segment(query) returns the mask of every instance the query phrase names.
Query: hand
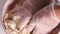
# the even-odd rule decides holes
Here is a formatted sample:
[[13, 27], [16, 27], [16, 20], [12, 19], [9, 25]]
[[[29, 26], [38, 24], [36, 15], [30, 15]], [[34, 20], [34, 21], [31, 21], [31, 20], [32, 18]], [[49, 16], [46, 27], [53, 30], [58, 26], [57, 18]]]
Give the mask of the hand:
[[[44, 11], [42, 11], [41, 12], [37, 10], [40, 10], [40, 8], [41, 8], [45, 6], [48, 4], [44, 5], [45, 3], [41, 3], [42, 7], [40, 6], [40, 4], [37, 6], [37, 4], [34, 4], [35, 2], [33, 1], [34, 3], [31, 3], [30, 0], [27, 0], [24, 2], [22, 6], [19, 5], [19, 6], [16, 5], [17, 2], [19, 1], [16, 1], [16, 0], [9, 0], [6, 3], [4, 7], [2, 12], [2, 21], [4, 19], [4, 16], [5, 16], [6, 12], [11, 12], [11, 14], [13, 14], [13, 18], [14, 16], [19, 16], [21, 18], [19, 19], [19, 23], [17, 27], [18, 29], [23, 29], [25, 27], [25, 25], [27, 25], [28, 24], [27, 28], [25, 29], [30, 32], [33, 30], [33, 34], [40, 34], [41, 33], [42, 34], [50, 32], [54, 28], [57, 26], [58, 23], [53, 19], [52, 18], [51, 15], [49, 14], [49, 12], [46, 11], [44, 12]], [[38, 6], [40, 6], [39, 8]], [[38, 8], [36, 9], [36, 8]], [[34, 16], [33, 15], [34, 14]], [[33, 19], [31, 20], [31, 19]], [[51, 23], [51, 22], [53, 22]], [[54, 24], [52, 25], [52, 24]], [[43, 32], [45, 32], [43, 33]], [[10, 16], [10, 15], [9, 15]], [[48, 21], [47, 20], [48, 20]], [[33, 29], [34, 29], [34, 30]]]

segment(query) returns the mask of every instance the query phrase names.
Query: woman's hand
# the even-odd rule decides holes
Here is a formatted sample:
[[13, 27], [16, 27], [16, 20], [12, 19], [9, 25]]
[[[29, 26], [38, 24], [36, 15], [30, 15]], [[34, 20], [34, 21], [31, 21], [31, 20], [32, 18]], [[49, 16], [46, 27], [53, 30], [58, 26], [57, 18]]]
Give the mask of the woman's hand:
[[[19, 0], [7, 0], [6, 4], [4, 6], [2, 11], [2, 20], [4, 20], [5, 15], [7, 12], [11, 12], [12, 15], [13, 15], [12, 20], [14, 20], [17, 18], [20, 20], [18, 21], [18, 25], [17, 25], [18, 31], [19, 29], [23, 29], [27, 25], [26, 30], [27, 32], [29, 32], [29, 33], [32, 32], [33, 34], [40, 34], [41, 33], [41, 34], [44, 34], [45, 33], [45, 34], [51, 31], [53, 28], [55, 28], [58, 24], [57, 21], [56, 21], [51, 17], [50, 12], [48, 12], [49, 10], [48, 11], [44, 9], [42, 11], [40, 11], [40, 8], [43, 8], [44, 6], [49, 5], [47, 3], [48, 1], [45, 3], [43, 1], [46, 1], [44, 0], [42, 1], [42, 0], [41, 1], [40, 0], [37, 0], [37, 2], [33, 0], [33, 2], [30, 1], [30, 0], [25, 0], [22, 5], [18, 5], [19, 3], [18, 2]], [[47, 7], [48, 9], [49, 7]], [[36, 5], [35, 2], [36, 2]], [[37, 3], [39, 3], [37, 4]], [[40, 3], [42, 3], [40, 4]], [[36, 9], [36, 8], [38, 8]], [[10, 15], [9, 16], [10, 17]], [[52, 25], [52, 24], [54, 24]], [[40, 2], [39, 2], [40, 1]], [[46, 4], [46, 5], [45, 5]], [[32, 31], [33, 31], [33, 32]], [[43, 32], [44, 32], [44, 33]]]

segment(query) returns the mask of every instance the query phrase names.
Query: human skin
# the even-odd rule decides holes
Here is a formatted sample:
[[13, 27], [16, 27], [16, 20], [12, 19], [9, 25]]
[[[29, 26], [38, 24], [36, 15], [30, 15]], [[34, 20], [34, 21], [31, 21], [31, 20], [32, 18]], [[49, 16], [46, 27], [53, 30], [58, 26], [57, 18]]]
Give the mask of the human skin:
[[58, 18], [59, 20], [60, 18], [60, 6], [55, 6], [55, 13]]
[[[48, 34], [49, 32], [52, 34], [54, 33], [54, 34], [57, 34], [57, 33], [54, 33], [54, 32], [57, 32], [59, 30], [60, 26], [56, 29], [56, 31], [54, 31], [55, 30], [54, 28], [57, 27], [58, 24], [60, 23], [58, 22], [59, 21], [54, 19], [54, 16], [53, 16], [53, 10], [50, 9], [52, 9], [51, 6], [48, 6], [39, 11], [39, 12], [36, 13], [34, 17], [33, 20], [36, 20], [34, 21], [36, 24], [35, 30], [33, 31], [33, 34]], [[53, 30], [53, 32], [52, 33], [50, 31], [52, 31]], [[45, 32], [43, 33], [43, 32]], [[48, 9], [49, 8], [49, 9]], [[56, 9], [55, 9], [56, 10]], [[51, 10], [51, 11], [50, 10]], [[56, 17], [56, 16], [55, 16]], [[52, 25], [53, 24], [53, 25]], [[54, 29], [54, 30], [53, 29]]]
[[[27, 23], [28, 23], [31, 18], [35, 12], [36, 12], [41, 8], [42, 8], [50, 3], [46, 3], [49, 1], [45, 2], [42, 2], [46, 0], [41, 1], [43, 0], [38, 0], [37, 2], [33, 0], [33, 1], [30, 2], [30, 0], [26, 0], [21, 7], [19, 6], [14, 8], [15, 4], [20, 0], [7, 0], [7, 1], [4, 7], [3, 6], [2, 15], [2, 21], [4, 18], [4, 16], [7, 11], [10, 12], [8, 11], [13, 12], [14, 12], [14, 16], [18, 15], [23, 16], [25, 16], [22, 18], [25, 18], [21, 20], [24, 20], [25, 22], [22, 23], [24, 23], [27, 21], [25, 20], [24, 19], [26, 19], [26, 17], [28, 17], [27, 20], [28, 20]], [[37, 4], [40, 3], [42, 4]], [[39, 5], [40, 7], [38, 7]], [[39, 1], [40, 1], [40, 2], [39, 3]], [[45, 6], [45, 4], [46, 4], [46, 5]], [[40, 5], [41, 5], [42, 6], [40, 6]], [[22, 11], [22, 9], [23, 9], [23, 10]], [[11, 11], [12, 10], [14, 11]], [[24, 13], [24, 14], [23, 15], [23, 13]]]
[[[35, 8], [37, 11], [45, 6], [49, 4], [50, 3], [46, 3], [50, 1], [47, 0], [46, 2], [42, 2], [46, 0], [38, 0], [37, 2], [34, 0], [32, 0], [30, 4], [33, 4], [31, 5], [35, 6]], [[11, 10], [18, 0], [7, 0], [7, 1], [4, 6], [2, 12], [2, 18], [3, 16], [7, 10]], [[40, 3], [42, 4], [37, 4]], [[30, 8], [29, 10], [31, 10]], [[32, 12], [34, 12], [33, 10]], [[29, 0], [29, 1], [30, 1], [31, 0]], [[40, 1], [40, 2], [39, 3], [39, 1]], [[13, 5], [13, 6], [12, 7], [12, 5]], [[40, 6], [40, 7], [39, 8], [39, 6]], [[28, 8], [27, 7], [27, 9], [28, 9]]]
[[[3, 8], [3, 11], [2, 11], [2, 17], [4, 16], [5, 13], [6, 13], [6, 11], [11, 10], [13, 9], [13, 12], [16, 12], [14, 13], [14, 16], [19, 15], [19, 16], [25, 16], [23, 17], [24, 19], [22, 19], [22, 21], [21, 21], [21, 25], [19, 26], [19, 28], [23, 28], [30, 20], [34, 13], [37, 12], [40, 8], [39, 7], [40, 5], [38, 5], [39, 2], [37, 4], [32, 3], [33, 5], [28, 5], [28, 4], [31, 4], [27, 0], [25, 4], [22, 5], [21, 7], [18, 6], [18, 7], [16, 7], [14, 10], [12, 7], [11, 8], [9, 8], [11, 6], [12, 3], [14, 4], [13, 2], [14, 2], [15, 0], [8, 0]], [[33, 20], [31, 22], [34, 22], [35, 19], [39, 19], [38, 22], [36, 22], [36, 24], [41, 24], [42, 23], [43, 24], [47, 25], [46, 27], [47, 30], [47, 27], [49, 27], [47, 31], [43, 30], [40, 29], [41, 31], [40, 31], [42, 33], [44, 32], [45, 33], [49, 32], [51, 30], [59, 24], [53, 19], [52, 18], [48, 12], [44, 12], [44, 11], [40, 12], [35, 17], [33, 17]], [[42, 23], [43, 21], [45, 22], [45, 19], [48, 20], [49, 19], [49, 22], [47, 22], [48, 24], [45, 23]], [[43, 17], [41, 21], [39, 21], [41, 16], [43, 16]], [[44, 3], [41, 3], [41, 6], [42, 6], [42, 4], [45, 6]], [[35, 27], [39, 29], [39, 26], [37, 25], [37, 27]], [[51, 20], [51, 22], [53, 22], [53, 26], [52, 23], [50, 23], [50, 20]], [[27, 8], [26, 5], [30, 6]], [[34, 25], [32, 25], [34, 29]], [[44, 28], [40, 26], [40, 28]], [[25, 24], [25, 22], [28, 22]], [[41, 22], [41, 23], [38, 23], [38, 22]], [[24, 25], [22, 25], [22, 23], [23, 23]], [[27, 28], [27, 30], [30, 28]], [[35, 32], [35, 34], [38, 34]], [[23, 15], [22, 13], [24, 13]], [[45, 16], [43, 16], [45, 14]], [[47, 17], [45, 18], [45, 16]], [[22, 22], [23, 20], [24, 22]], [[37, 32], [39, 31], [37, 30]], [[34, 18], [37, 17], [37, 18]], [[2, 20], [3, 20], [3, 17]], [[23, 26], [23, 27], [20, 26]], [[12, 1], [10, 2], [10, 1]], [[33, 7], [31, 8], [31, 7]], [[32, 8], [34, 8], [32, 9]], [[40, 15], [38, 16], [38, 15]], [[48, 25], [50, 25], [48, 26]], [[34, 0], [33, 0], [34, 1]], [[40, 0], [39, 0], [40, 1]], [[36, 2], [36, 1], [35, 1]], [[9, 5], [10, 5], [10, 6]], [[36, 8], [37, 8], [37, 9]], [[36, 9], [36, 10], [35, 9]], [[43, 14], [44, 13], [44, 14]], [[41, 14], [42, 14], [42, 15]], [[28, 16], [27, 16], [28, 15]], [[26, 18], [27, 17], [27, 18]], [[33, 23], [34, 24], [34, 23]], [[50, 26], [50, 27], [49, 26]], [[34, 32], [33, 33], [34, 33]]]

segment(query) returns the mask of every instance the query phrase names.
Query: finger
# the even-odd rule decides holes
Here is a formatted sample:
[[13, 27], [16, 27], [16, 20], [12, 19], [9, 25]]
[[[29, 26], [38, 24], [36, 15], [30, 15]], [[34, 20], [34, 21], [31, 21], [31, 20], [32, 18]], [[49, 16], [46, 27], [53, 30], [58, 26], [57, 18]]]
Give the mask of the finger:
[[[21, 16], [20, 21], [18, 27], [19, 29], [23, 29], [26, 24], [29, 23], [30, 20], [32, 16], [30, 12], [23, 7], [21, 7], [17, 10], [19, 11], [15, 13], [14, 16]], [[23, 15], [23, 13], [24, 13], [24, 14]]]
[[[54, 15], [52, 14], [51, 16], [50, 8], [51, 10], [50, 6], [51, 5], [47, 6], [39, 11], [34, 15], [34, 19], [33, 20], [35, 19], [36, 26], [33, 33], [35, 34], [39, 33], [37, 34], [41, 33], [41, 34], [47, 33], [53, 29], [59, 24], [57, 20], [56, 22], [55, 18], [54, 20], [52, 16]], [[48, 10], [48, 8], [49, 8], [49, 9]], [[53, 25], [52, 26], [52, 24], [53, 24]], [[43, 32], [44, 32], [45, 33], [43, 33]]]
[[27, 32], [30, 33], [34, 30], [36, 24], [33, 22], [33, 19], [28, 25], [26, 29]]
[[35, 24], [34, 20], [32, 20], [28, 23], [30, 24], [26, 24], [23, 30], [23, 32], [27, 33], [28, 34], [32, 34], [34, 30], [36, 24]]
[[60, 22], [53, 30], [48, 33], [49, 34], [60, 34]]

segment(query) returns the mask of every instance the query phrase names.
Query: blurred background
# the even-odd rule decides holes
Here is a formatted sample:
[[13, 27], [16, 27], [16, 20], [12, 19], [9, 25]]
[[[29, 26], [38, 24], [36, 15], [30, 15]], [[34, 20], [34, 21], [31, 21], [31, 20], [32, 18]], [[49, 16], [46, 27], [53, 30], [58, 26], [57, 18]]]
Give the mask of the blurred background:
[[0, 34], [6, 34], [3, 28], [4, 28], [2, 24], [3, 24], [1, 18], [2, 20], [2, 9], [7, 0], [0, 0]]

